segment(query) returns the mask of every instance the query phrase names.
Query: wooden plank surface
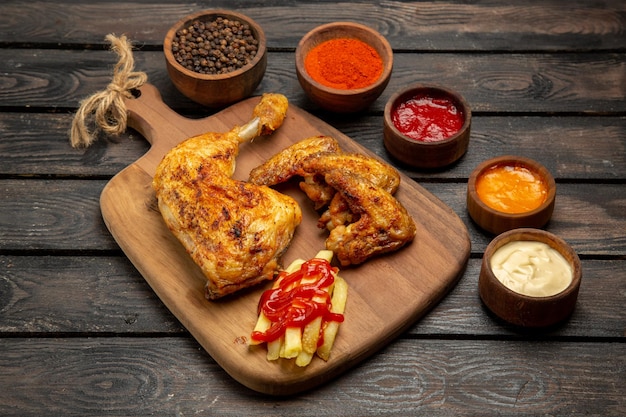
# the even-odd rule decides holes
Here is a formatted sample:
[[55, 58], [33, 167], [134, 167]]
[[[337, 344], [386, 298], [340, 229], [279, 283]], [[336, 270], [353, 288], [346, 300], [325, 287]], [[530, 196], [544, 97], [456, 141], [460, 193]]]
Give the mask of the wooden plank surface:
[[[222, 0], [185, 4], [156, 0], [84, 2], [80, 0], [26, 2], [9, 0], [0, 3], [0, 208], [0, 386], [0, 414], [10, 416], [105, 415], [384, 415], [491, 415], [622, 416], [626, 410], [624, 382], [625, 301], [624, 204], [626, 161], [625, 1], [599, 0], [534, 0], [512, 5], [498, 0], [429, 2], [338, 2]], [[160, 49], [165, 32], [176, 16], [209, 7], [230, 7], [251, 15], [265, 27], [270, 49], [269, 69], [257, 93], [274, 89], [286, 94], [290, 101], [327, 122], [389, 162], [381, 142], [383, 104], [395, 89], [414, 81], [435, 80], [460, 91], [473, 107], [472, 139], [468, 153], [456, 166], [435, 173], [401, 169], [452, 208], [471, 233], [472, 257], [458, 285], [440, 304], [387, 348], [337, 380], [305, 394], [276, 400], [246, 389], [227, 375], [201, 348], [152, 291], [112, 239], [98, 211], [98, 196], [109, 179], [146, 152], [148, 144], [132, 129], [117, 140], [102, 137], [91, 149], [71, 150], [66, 139], [71, 117], [81, 99], [107, 85], [115, 59], [104, 40], [106, 33], [125, 33], [136, 41], [137, 69], [145, 70], [173, 109], [194, 118], [211, 115], [177, 93], [167, 78]], [[575, 313], [565, 325], [541, 332], [524, 332], [496, 321], [482, 305], [476, 291], [480, 258], [489, 238], [467, 218], [464, 200], [465, 184], [472, 169], [485, 158], [512, 152], [538, 159], [554, 173], [563, 205], [548, 230], [567, 237], [583, 259], [583, 284]], [[303, 95], [296, 79], [292, 55], [298, 40], [310, 27], [336, 19], [358, 21], [378, 29], [389, 39], [396, 56], [391, 83], [377, 103], [365, 114], [338, 117], [315, 108]]]
[[622, 344], [526, 341], [410, 340], [399, 341], [337, 380], [297, 399], [268, 397], [240, 387], [190, 338], [161, 338], [158, 343], [148, 344], [141, 338], [103, 338], [91, 339], [1, 339], [0, 386], [11, 387], [14, 393], [11, 404], [0, 403], [0, 412], [5, 416], [35, 416], [60, 414], [145, 416], [150, 415], [197, 415], [240, 416], [243, 409], [247, 416], [294, 416], [378, 415], [377, 411], [398, 415], [461, 416], [497, 416], [518, 414], [521, 409], [528, 415], [586, 415], [620, 415], [624, 406], [623, 392], [625, 351]]
[[[99, 334], [132, 336], [163, 335], [174, 337], [188, 333], [164, 305], [127, 258], [121, 254], [116, 256], [19, 256], [0, 256], [0, 266], [5, 272], [0, 283], [0, 334], [30, 334], [71, 335], [87, 334], [96, 338]], [[623, 337], [626, 312], [623, 308], [626, 282], [623, 278], [624, 260], [587, 260], [583, 258], [582, 262], [584, 275], [577, 305], [572, 317], [566, 324], [540, 333], [542, 338], [550, 340], [576, 339], [617, 340]], [[482, 305], [477, 292], [480, 259], [470, 259], [464, 276], [445, 298], [417, 323], [409, 328], [400, 338], [419, 339], [436, 336], [450, 338], [457, 335], [466, 338], [481, 336], [491, 338], [518, 339], [523, 336], [518, 330], [495, 319]]]
[[[544, 112], [579, 113], [603, 115], [616, 112], [623, 116], [626, 104], [622, 99], [626, 91], [624, 69], [626, 53], [540, 54], [536, 53], [518, 54], [465, 53], [459, 60], [459, 55], [452, 53], [395, 53], [394, 68], [388, 87], [368, 111], [379, 113], [383, 111], [385, 103], [395, 91], [408, 84], [423, 82], [442, 84], [456, 90], [464, 96], [474, 112], [492, 112], [534, 114]], [[30, 112], [47, 108], [75, 108], [80, 100], [104, 88], [110, 82], [112, 68], [117, 58], [110, 51], [88, 51], [60, 50], [50, 55], [45, 49], [23, 50], [0, 49], [0, 72], [11, 72], [13, 80], [0, 104], [0, 108], [28, 108]], [[320, 111], [309, 102], [297, 81], [293, 52], [276, 52], [269, 54], [267, 71], [255, 94], [274, 92], [286, 94], [292, 104], [307, 110]], [[182, 96], [168, 79], [162, 51], [138, 51], [134, 53], [136, 69], [147, 72], [150, 83], [158, 88], [169, 106], [182, 113], [203, 111], [199, 106]]]
[[[69, 45], [81, 42], [93, 47], [103, 46], [106, 33], [127, 33], [143, 47], [159, 48], [167, 30], [178, 19], [172, 16], [183, 16], [207, 8], [223, 8], [240, 11], [256, 20], [267, 31], [269, 48], [294, 49], [299, 39], [310, 29], [331, 20], [347, 20], [358, 21], [379, 30], [390, 42], [394, 49], [427, 51], [434, 50], [449, 50], [458, 51], [563, 50], [578, 51], [582, 49], [607, 50], [623, 48], [626, 37], [623, 31], [625, 6], [621, 0], [608, 0], [600, 2], [579, 0], [567, 2], [567, 11], [558, 0], [544, 1], [540, 0], [526, 1], [522, 4], [503, 4], [497, 1], [470, 3], [461, 0], [441, 2], [387, 1], [383, 3], [362, 1], [333, 3], [331, 13], [328, 4], [301, 0], [285, 2], [279, 0], [265, 1], [261, 4], [240, 0], [218, 0], [207, 3], [182, 4], [170, 1], [100, 1], [96, 3], [86, 3], [81, 1], [41, 2], [26, 4], [18, 0], [4, 0], [0, 17], [0, 41], [18, 44], [54, 44]], [[30, 19], [34, 15], [39, 15], [39, 19]]]
[[[0, 199], [0, 212], [4, 213], [0, 250], [41, 251], [115, 251], [119, 249], [101, 219], [98, 198], [108, 180], [71, 180], [55, 181], [43, 179], [7, 179], [2, 181], [2, 192]], [[624, 232], [626, 227], [624, 191], [624, 184], [611, 184], [563, 183], [557, 185], [555, 212], [546, 229], [568, 241], [581, 256], [609, 256], [624, 257], [626, 253], [626, 238]], [[480, 255], [493, 236], [481, 231], [470, 219], [466, 207], [466, 183], [421, 182], [422, 186], [452, 209], [461, 219], [470, 232], [472, 252]]]
[[[626, 181], [626, 141], [626, 116], [599, 116], [595, 117], [573, 116], [546, 117], [542, 115], [513, 117], [480, 115], [473, 115], [472, 123], [471, 144], [467, 152], [457, 164], [442, 171], [423, 172], [404, 166], [396, 166], [419, 183], [444, 181], [465, 183], [472, 170], [487, 158], [505, 154], [517, 154], [540, 161], [552, 174], [558, 182]], [[149, 150], [149, 143], [133, 129], [117, 138], [102, 138], [89, 148], [78, 150], [69, 147], [67, 132], [72, 116], [68, 114], [39, 114], [36, 118], [22, 113], [0, 113], [0, 122], [5, 128], [5, 140], [0, 141], [0, 175], [15, 177], [36, 177], [63, 176], [75, 178], [110, 178], [135, 161]], [[340, 131], [375, 153], [383, 160], [396, 164], [383, 147], [380, 116], [367, 114], [345, 118], [334, 117], [326, 119]]]

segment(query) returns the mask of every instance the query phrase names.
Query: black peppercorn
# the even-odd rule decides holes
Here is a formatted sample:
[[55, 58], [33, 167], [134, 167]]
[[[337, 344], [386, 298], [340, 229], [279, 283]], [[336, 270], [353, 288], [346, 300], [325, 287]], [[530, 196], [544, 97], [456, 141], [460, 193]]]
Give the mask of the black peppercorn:
[[186, 27], [177, 31], [172, 43], [172, 51], [177, 62], [189, 70], [203, 74], [222, 74], [237, 70], [251, 62], [256, 55], [258, 48], [258, 40], [254, 38], [252, 31], [248, 25], [239, 21], [218, 17], [214, 20], [204, 22], [196, 19]]

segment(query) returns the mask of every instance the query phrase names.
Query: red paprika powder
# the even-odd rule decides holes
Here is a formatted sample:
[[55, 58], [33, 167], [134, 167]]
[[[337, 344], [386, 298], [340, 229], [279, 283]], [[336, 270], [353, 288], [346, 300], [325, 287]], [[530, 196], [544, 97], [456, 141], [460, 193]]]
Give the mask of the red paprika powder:
[[314, 80], [326, 86], [339, 89], [346, 90], [363, 88], [376, 82], [383, 72], [383, 62], [376, 50], [364, 42], [353, 38], [338, 38], [325, 41], [316, 46], [306, 55], [304, 64], [307, 72]]

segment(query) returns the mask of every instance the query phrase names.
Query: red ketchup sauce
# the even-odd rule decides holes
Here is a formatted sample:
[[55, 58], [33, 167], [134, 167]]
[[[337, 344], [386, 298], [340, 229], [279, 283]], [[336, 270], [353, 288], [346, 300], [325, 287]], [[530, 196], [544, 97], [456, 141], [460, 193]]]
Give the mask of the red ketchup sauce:
[[[261, 296], [258, 308], [258, 313], [263, 312], [272, 323], [271, 327], [265, 332], [254, 331], [251, 336], [253, 340], [264, 342], [271, 342], [282, 336], [288, 327], [297, 327], [302, 329], [310, 322], [321, 315], [323, 322], [335, 321], [344, 322], [343, 314], [331, 313], [331, 300], [327, 288], [334, 283], [335, 279], [333, 273], [337, 273], [337, 268], [333, 268], [327, 260], [316, 258], [304, 262], [300, 269], [290, 274], [282, 271], [277, 278], [275, 287], [264, 292]], [[324, 343], [320, 334], [318, 346]], [[303, 279], [307, 280], [305, 284], [300, 284]]]
[[460, 130], [464, 122], [464, 114], [451, 99], [441, 95], [431, 95], [427, 93], [420, 93], [392, 108], [391, 118], [396, 128], [403, 134], [412, 139], [423, 142], [435, 142], [445, 140]]

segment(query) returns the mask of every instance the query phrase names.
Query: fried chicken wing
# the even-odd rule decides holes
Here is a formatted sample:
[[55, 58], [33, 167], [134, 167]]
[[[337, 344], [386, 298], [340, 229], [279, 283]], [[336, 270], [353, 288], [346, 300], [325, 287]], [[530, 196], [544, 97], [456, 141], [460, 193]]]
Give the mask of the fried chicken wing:
[[318, 154], [324, 152], [340, 152], [340, 147], [336, 140], [332, 137], [320, 135], [307, 138], [300, 141], [284, 149], [250, 172], [249, 177], [249, 182], [256, 184], [269, 186], [278, 184], [286, 181], [299, 173], [299, 167], [302, 161], [311, 155]]
[[402, 204], [387, 191], [344, 169], [336, 169], [328, 172], [325, 176], [325, 181], [339, 192], [350, 209], [358, 219], [347, 225], [339, 225], [332, 230], [326, 241], [326, 248], [333, 251], [343, 266], [361, 263], [373, 256], [396, 250], [410, 242], [414, 239], [416, 232], [415, 223]]
[[326, 175], [330, 171], [341, 168], [367, 180], [377, 187], [381, 187], [391, 194], [395, 193], [400, 184], [400, 176], [397, 170], [391, 166], [376, 159], [362, 154], [354, 153], [332, 152], [324, 152], [305, 158], [299, 165], [298, 173], [303, 176], [307, 175], [318, 174]]
[[326, 207], [318, 221], [318, 227], [330, 230], [330, 234], [326, 242], [326, 248], [335, 252], [342, 265], [358, 264], [375, 255], [396, 250], [414, 239], [416, 231], [415, 223], [400, 202], [393, 196], [400, 184], [400, 173], [389, 165], [374, 158], [360, 154], [342, 152], [334, 139], [326, 137], [313, 137], [292, 145], [270, 158], [267, 162], [251, 171], [250, 181], [260, 184], [274, 185], [296, 176], [303, 177], [299, 186], [313, 202], [316, 211]]
[[326, 184], [323, 177], [324, 173], [339, 166], [345, 167], [369, 180], [393, 193], [397, 190], [400, 182], [400, 176], [394, 168], [375, 159], [359, 154], [342, 152], [337, 142], [334, 138], [326, 136], [314, 136], [298, 142], [284, 149], [250, 172], [249, 181], [256, 184], [273, 185], [284, 182], [295, 176], [301, 176], [302, 180], [299, 185], [302, 191], [314, 202], [316, 210], [323, 208], [330, 203], [336, 193], [334, 189]]
[[255, 108], [251, 122], [224, 133], [207, 133], [185, 140], [167, 154], [157, 168], [153, 183], [160, 211], [167, 226], [179, 240], [207, 278], [206, 295], [208, 299], [215, 299], [273, 277], [280, 265], [280, 258], [290, 243], [296, 227], [300, 224], [302, 217], [300, 208], [295, 200], [270, 188], [232, 179], [240, 143], [272, 132], [280, 126], [286, 113], [288, 104], [285, 97], [277, 94], [265, 94]]
[[[354, 153], [335, 153], [327, 152], [307, 157], [301, 163], [298, 173], [306, 178], [322, 178], [315, 180], [327, 187], [328, 185], [323, 178], [326, 173], [339, 168], [352, 173], [371, 183], [375, 186], [380, 187], [391, 194], [395, 193], [400, 184], [400, 174], [392, 167], [374, 158]], [[328, 204], [328, 208], [321, 216], [318, 222], [318, 227], [331, 230], [337, 226], [352, 222], [353, 214], [341, 195], [333, 190], [333, 195]], [[317, 203], [316, 210], [326, 205], [321, 205], [307, 193], [311, 199]]]

